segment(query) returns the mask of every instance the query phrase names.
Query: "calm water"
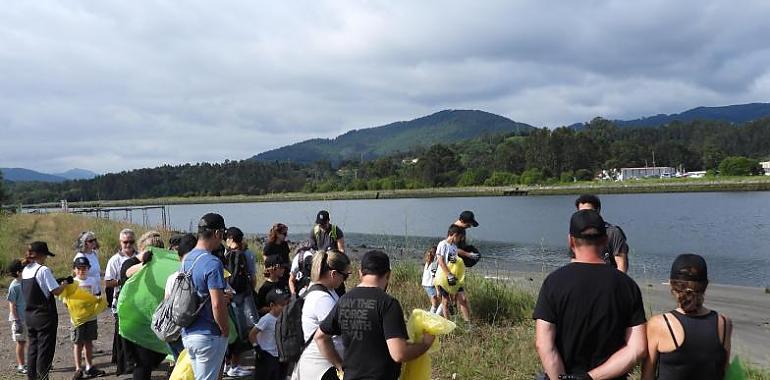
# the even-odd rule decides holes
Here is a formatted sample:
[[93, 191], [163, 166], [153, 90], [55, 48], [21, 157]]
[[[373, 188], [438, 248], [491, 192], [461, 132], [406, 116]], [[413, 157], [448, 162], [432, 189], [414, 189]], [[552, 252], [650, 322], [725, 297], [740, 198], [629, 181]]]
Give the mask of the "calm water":
[[[248, 233], [264, 234], [275, 221], [289, 225], [291, 239], [303, 239], [309, 231], [317, 211], [322, 208], [331, 211], [332, 222], [339, 225], [346, 234], [348, 246], [368, 245], [385, 246], [394, 252], [422, 250], [430, 243], [439, 239], [461, 211], [467, 209], [474, 211], [481, 226], [470, 230], [468, 236], [496, 265], [515, 270], [549, 270], [567, 262], [566, 240], [569, 217], [574, 210], [574, 196], [544, 196], [540, 197], [499, 197], [371, 200], [189, 205], [171, 206], [169, 210], [172, 224], [177, 229], [190, 230], [202, 214], [213, 211], [223, 214], [228, 225], [238, 226]], [[673, 258], [679, 253], [694, 252], [707, 257], [712, 282], [752, 286], [770, 285], [770, 192], [735, 192], [728, 193], [636, 194], [602, 196], [602, 213], [607, 221], [622, 227], [626, 233], [631, 250], [630, 257], [632, 274], [637, 277], [653, 279], [666, 279]], [[150, 212], [149, 221], [157, 223], [158, 215]]]

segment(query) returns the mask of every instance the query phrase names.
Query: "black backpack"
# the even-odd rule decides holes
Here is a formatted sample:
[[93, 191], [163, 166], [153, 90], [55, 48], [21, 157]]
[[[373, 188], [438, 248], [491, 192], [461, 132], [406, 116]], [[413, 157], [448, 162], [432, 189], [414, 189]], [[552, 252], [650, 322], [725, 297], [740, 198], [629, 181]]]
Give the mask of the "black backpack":
[[288, 303], [276, 321], [275, 330], [275, 338], [280, 362], [285, 363], [293, 363], [299, 360], [302, 353], [312, 340], [315, 334], [315, 331], [306, 342], [305, 342], [302, 326], [302, 311], [304, 304], [305, 298], [310, 292], [317, 291], [329, 292], [323, 285], [315, 284], [308, 289], [303, 295], [294, 299]]
[[310, 284], [312, 267], [313, 259], [313, 255], [309, 255], [302, 257], [308, 253], [306, 251], [298, 253], [303, 256], [300, 256], [301, 260], [299, 260], [299, 269], [302, 275], [300, 279], [296, 283], [296, 289], [302, 289]]
[[239, 250], [228, 250], [225, 254], [226, 269], [232, 275], [228, 278], [228, 282], [233, 289], [238, 294], [247, 292], [251, 287], [252, 281], [248, 271], [247, 260], [245, 253]]

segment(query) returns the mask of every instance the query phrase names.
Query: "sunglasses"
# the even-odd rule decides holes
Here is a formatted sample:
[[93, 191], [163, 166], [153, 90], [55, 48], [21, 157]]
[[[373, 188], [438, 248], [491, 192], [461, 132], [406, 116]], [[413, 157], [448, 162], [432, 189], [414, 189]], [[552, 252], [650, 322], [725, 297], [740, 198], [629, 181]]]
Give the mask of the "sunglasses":
[[95, 239], [91, 239], [85, 241], [88, 243], [92, 243], [97, 241], [97, 239], [93, 238]]
[[134, 244], [135, 242], [134, 240], [131, 240], [127, 241], [121, 241], [122, 244]]
[[348, 278], [352, 273], [353, 272], [348, 272], [336, 271], [336, 270], [334, 271], [338, 273], [343, 277], [343, 281], [346, 281]]

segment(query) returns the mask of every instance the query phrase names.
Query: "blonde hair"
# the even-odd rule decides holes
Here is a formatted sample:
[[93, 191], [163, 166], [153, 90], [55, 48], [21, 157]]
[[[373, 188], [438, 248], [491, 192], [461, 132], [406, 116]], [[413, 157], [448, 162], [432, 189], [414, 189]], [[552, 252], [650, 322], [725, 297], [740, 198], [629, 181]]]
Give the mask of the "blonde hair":
[[324, 274], [328, 273], [331, 270], [343, 271], [350, 267], [350, 260], [348, 256], [337, 250], [330, 250], [326, 251], [319, 251], [314, 254], [311, 271], [311, 282], [318, 282]]
[[152, 230], [145, 233], [138, 239], [137, 246], [139, 251], [141, 252], [145, 251], [147, 247], [151, 247], [164, 248], [163, 240], [161, 234], [157, 231]]

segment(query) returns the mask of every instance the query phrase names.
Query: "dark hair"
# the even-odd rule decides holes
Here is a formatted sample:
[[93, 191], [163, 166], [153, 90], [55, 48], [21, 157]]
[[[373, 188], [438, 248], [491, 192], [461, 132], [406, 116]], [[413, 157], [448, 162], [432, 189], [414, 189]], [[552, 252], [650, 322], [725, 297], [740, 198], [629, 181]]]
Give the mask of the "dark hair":
[[580, 203], [581, 204], [587, 203], [592, 205], [594, 209], [598, 212], [601, 210], [601, 202], [597, 196], [590, 194], [583, 194], [578, 197], [575, 202], [575, 208], [579, 208]]
[[288, 230], [288, 228], [285, 224], [281, 223], [277, 223], [273, 225], [268, 233], [268, 240], [267, 238], [268, 243], [275, 243], [277, 239], [277, 235], [281, 233], [285, 230]]
[[207, 240], [214, 239], [215, 235], [218, 230], [203, 229], [199, 229], [198, 233], [197, 235], [198, 239]]
[[465, 235], [465, 228], [453, 224], [449, 226], [447, 234], [448, 236], [451, 235], [459, 234], [463, 236]]
[[670, 280], [671, 290], [672, 294], [676, 297], [679, 307], [687, 314], [695, 312], [703, 305], [705, 292], [709, 281], [701, 282], [677, 280]]
[[25, 266], [22, 262], [22, 261], [18, 259], [14, 259], [8, 266], [7, 271], [12, 277], [17, 278], [19, 277]]
[[332, 270], [343, 271], [350, 267], [350, 260], [348, 256], [337, 250], [330, 250], [326, 251], [320, 251], [315, 253], [312, 260], [311, 277], [312, 281], [316, 282], [326, 273]]
[[432, 244], [426, 251], [423, 259], [425, 264], [429, 264], [432, 263], [435, 258], [437, 248], [437, 244]]

